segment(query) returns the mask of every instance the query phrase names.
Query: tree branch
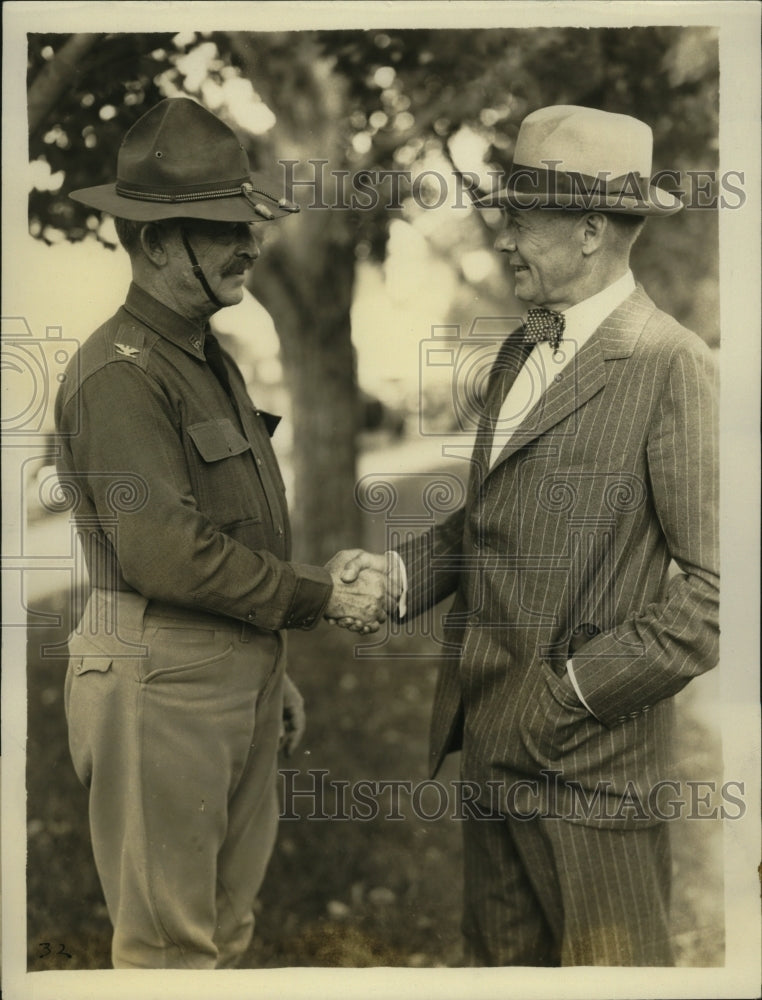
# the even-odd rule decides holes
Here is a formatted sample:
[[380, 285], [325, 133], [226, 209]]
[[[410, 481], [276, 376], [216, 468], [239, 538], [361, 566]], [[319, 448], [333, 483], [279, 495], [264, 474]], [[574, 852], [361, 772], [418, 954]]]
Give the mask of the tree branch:
[[[450, 135], [442, 143], [443, 153], [450, 164], [455, 174], [463, 179], [463, 173], [455, 162], [449, 144]], [[488, 224], [482, 211], [477, 208], [476, 212], [479, 223], [484, 232], [492, 239], [494, 239], [495, 234], [493, 229]]]
[[46, 120], [48, 115], [64, 93], [72, 84], [80, 70], [79, 63], [88, 53], [100, 36], [95, 33], [72, 34], [56, 54], [42, 68], [29, 88], [28, 95], [28, 119], [30, 138], [35, 136]]

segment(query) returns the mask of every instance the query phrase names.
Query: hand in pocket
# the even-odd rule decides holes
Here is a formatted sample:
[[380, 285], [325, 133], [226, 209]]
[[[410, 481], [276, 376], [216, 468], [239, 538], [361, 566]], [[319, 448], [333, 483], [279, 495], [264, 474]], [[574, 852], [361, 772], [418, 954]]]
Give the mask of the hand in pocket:
[[531, 699], [521, 716], [520, 725], [522, 740], [526, 749], [537, 763], [544, 767], [556, 763], [584, 743], [599, 725], [580, 702], [567, 675], [558, 676], [546, 660], [537, 663]]

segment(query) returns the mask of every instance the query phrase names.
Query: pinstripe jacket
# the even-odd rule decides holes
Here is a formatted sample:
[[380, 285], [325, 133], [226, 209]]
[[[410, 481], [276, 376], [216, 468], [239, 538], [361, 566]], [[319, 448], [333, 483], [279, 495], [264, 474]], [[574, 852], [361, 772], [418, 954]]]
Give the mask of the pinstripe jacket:
[[[566, 793], [570, 786], [615, 797], [634, 795], [643, 809], [655, 784], [671, 777], [669, 758], [674, 696], [691, 678], [715, 666], [718, 658], [718, 523], [716, 368], [703, 341], [656, 308], [640, 286], [606, 319], [521, 424], [490, 471], [491, 429], [504, 396], [532, 347], [513, 335], [502, 346], [489, 379], [482, 421], [473, 455], [466, 504], [441, 525], [399, 549], [408, 572], [408, 613], [415, 616], [455, 592], [445, 637], [459, 653], [444, 660], [437, 684], [431, 730], [431, 773], [435, 775], [446, 753], [462, 748], [462, 777], [486, 790], [493, 781], [506, 789], [553, 770]], [[568, 657], [589, 712], [576, 695], [564, 668]], [[613, 825], [601, 812], [581, 819], [596, 825]]]

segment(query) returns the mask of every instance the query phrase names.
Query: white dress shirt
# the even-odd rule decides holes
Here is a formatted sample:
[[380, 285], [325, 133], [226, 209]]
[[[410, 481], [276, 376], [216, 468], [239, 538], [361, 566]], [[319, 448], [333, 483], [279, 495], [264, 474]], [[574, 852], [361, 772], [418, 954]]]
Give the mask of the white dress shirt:
[[555, 354], [547, 341], [537, 342], [515, 379], [502, 405], [496, 422], [492, 445], [490, 468], [494, 464], [513, 434], [553, 381], [554, 377], [572, 362], [577, 353], [589, 339], [605, 318], [635, 290], [635, 282], [632, 273], [629, 269], [625, 274], [602, 291], [562, 312], [565, 319], [565, 328], [559, 349]]
[[[554, 353], [550, 344], [546, 341], [535, 344], [506, 396], [497, 419], [493, 438], [490, 463], [492, 467], [516, 430], [540, 399], [557, 374], [572, 362], [577, 353], [590, 338], [603, 321], [636, 289], [635, 280], [630, 269], [625, 274], [600, 292], [564, 310], [565, 328], [559, 350]], [[404, 618], [406, 611], [407, 575], [403, 560], [398, 556], [397, 561], [403, 585], [398, 605], [399, 616]], [[583, 697], [574, 675], [572, 661], [568, 660], [567, 672], [577, 696], [588, 711], [593, 714]]]

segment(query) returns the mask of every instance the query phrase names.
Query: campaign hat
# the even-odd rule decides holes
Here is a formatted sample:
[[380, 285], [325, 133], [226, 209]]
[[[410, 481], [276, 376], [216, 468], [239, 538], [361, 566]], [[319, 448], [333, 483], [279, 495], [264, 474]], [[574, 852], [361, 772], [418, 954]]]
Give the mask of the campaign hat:
[[125, 134], [118, 153], [116, 182], [77, 190], [70, 193], [72, 200], [128, 220], [145, 221], [174, 218], [188, 218], [234, 222], [267, 221], [300, 211], [298, 205], [276, 191], [261, 175], [251, 171], [247, 152], [237, 135], [225, 122], [192, 99], [182, 97], [165, 99], [145, 113]]

